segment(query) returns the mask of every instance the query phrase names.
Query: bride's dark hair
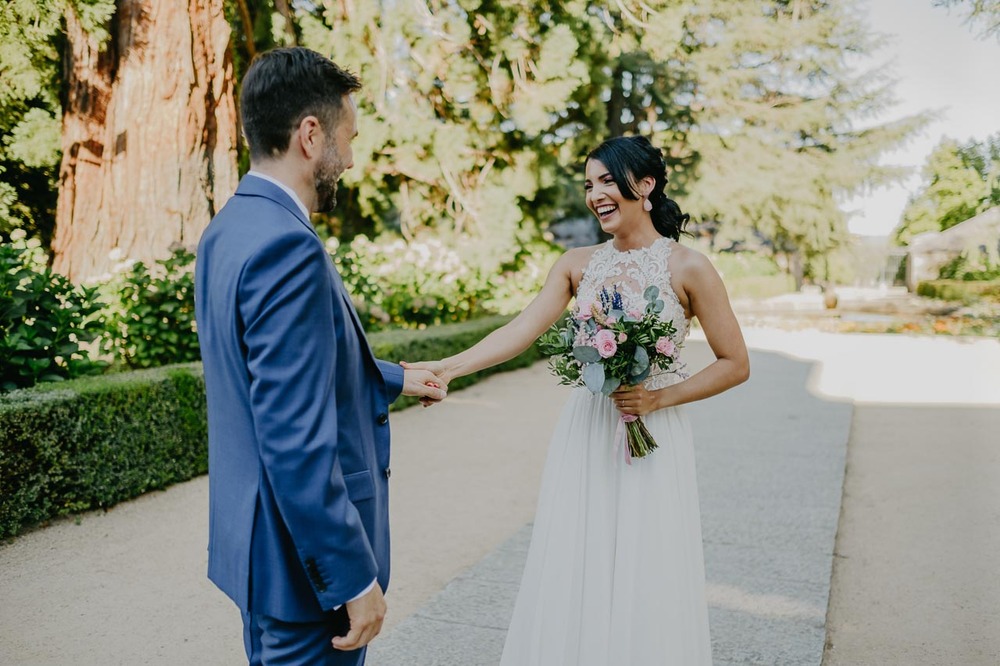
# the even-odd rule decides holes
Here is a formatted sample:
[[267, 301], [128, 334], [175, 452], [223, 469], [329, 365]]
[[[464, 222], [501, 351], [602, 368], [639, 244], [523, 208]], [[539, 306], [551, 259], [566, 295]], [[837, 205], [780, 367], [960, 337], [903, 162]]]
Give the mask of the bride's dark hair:
[[661, 150], [653, 146], [647, 138], [640, 136], [609, 138], [588, 154], [587, 161], [594, 159], [601, 162], [608, 170], [623, 196], [630, 200], [637, 200], [641, 197], [637, 189], [639, 181], [647, 177], [654, 177], [655, 183], [648, 197], [652, 207], [650, 214], [655, 229], [660, 235], [677, 240], [691, 216], [682, 212], [678, 204], [665, 195], [665, 187], [667, 183], [666, 166]]

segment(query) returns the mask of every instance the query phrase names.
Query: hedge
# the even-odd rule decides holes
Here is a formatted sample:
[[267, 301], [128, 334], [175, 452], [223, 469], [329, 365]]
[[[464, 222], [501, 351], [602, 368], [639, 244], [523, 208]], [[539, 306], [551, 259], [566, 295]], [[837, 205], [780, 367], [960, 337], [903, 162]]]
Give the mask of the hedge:
[[203, 384], [197, 364], [72, 380], [57, 384], [45, 384], [4, 395], [0, 404], [0, 538], [18, 534], [24, 527], [58, 516], [93, 508], [107, 507], [147, 491], [202, 474], [207, 470], [206, 425]]
[[921, 296], [951, 301], [959, 301], [965, 303], [970, 303], [981, 300], [1000, 302], [1000, 280], [982, 281], [968, 281], [939, 279], [919, 282], [916, 293]]
[[[0, 539], [11, 537], [38, 523], [83, 510], [108, 507], [141, 494], [204, 474], [207, 470], [207, 426], [202, 371], [199, 363], [193, 363], [40, 385], [0, 396]], [[446, 325], [420, 331], [386, 331], [369, 336], [376, 355], [389, 361], [437, 359], [461, 351], [508, 321], [510, 317], [491, 317], [458, 324]], [[534, 346], [520, 356], [504, 365], [454, 381], [449, 388], [453, 390], [469, 385], [494, 372], [526, 366], [541, 358]], [[392, 409], [413, 405], [415, 399], [399, 398]]]

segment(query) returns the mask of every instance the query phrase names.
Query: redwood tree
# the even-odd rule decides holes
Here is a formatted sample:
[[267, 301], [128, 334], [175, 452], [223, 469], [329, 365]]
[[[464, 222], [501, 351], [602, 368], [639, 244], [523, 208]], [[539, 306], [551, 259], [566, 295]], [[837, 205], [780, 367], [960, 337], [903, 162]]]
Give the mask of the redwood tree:
[[182, 3], [157, 0], [118, 0], [104, 41], [85, 30], [71, 2], [66, 15], [67, 38], [61, 162], [56, 228], [53, 245], [55, 269], [78, 281], [99, 276], [111, 268], [110, 252], [117, 247], [125, 257], [147, 261], [164, 256], [172, 244], [194, 245], [212, 216], [234, 190], [237, 182], [236, 149], [237, 134], [230, 32], [221, 0], [188, 0]]

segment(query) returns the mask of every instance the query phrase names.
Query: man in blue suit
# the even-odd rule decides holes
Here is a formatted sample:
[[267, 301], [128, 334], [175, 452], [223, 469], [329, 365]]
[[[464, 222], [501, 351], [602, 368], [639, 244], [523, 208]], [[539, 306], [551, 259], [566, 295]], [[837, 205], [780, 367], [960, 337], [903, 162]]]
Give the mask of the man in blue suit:
[[389, 577], [388, 491], [389, 465], [388, 405], [401, 393], [422, 397], [426, 404], [445, 398], [445, 388], [431, 372], [406, 369], [374, 358], [344, 286], [309, 219], [311, 212], [332, 210], [341, 173], [352, 166], [351, 140], [357, 135], [356, 108], [351, 94], [361, 86], [358, 79], [318, 53], [299, 48], [274, 50], [257, 57], [244, 78], [241, 97], [241, 117], [252, 166], [233, 197], [210, 223], [199, 244], [196, 272], [196, 313], [207, 390], [209, 425], [209, 578], [242, 609], [245, 646], [250, 664], [363, 664], [367, 643], [379, 632], [386, 608], [383, 596]]

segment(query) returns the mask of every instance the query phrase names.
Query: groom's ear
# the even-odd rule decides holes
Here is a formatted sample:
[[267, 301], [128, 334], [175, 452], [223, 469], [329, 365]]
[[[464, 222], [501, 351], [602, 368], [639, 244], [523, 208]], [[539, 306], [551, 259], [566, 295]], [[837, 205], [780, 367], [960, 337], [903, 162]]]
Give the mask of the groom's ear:
[[303, 158], [311, 160], [320, 156], [324, 148], [325, 135], [320, 124], [319, 119], [315, 116], [310, 115], [304, 117], [300, 122], [297, 128], [293, 131], [290, 143], [290, 148], [296, 149]]

